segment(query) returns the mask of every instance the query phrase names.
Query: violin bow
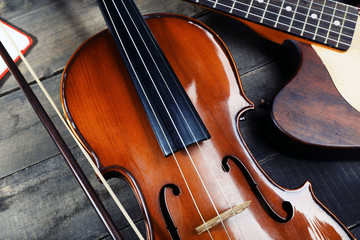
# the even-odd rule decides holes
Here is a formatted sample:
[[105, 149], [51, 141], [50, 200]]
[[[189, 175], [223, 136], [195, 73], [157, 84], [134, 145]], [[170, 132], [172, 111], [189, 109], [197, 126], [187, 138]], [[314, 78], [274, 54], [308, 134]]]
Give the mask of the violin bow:
[[[71, 152], [44, 109], [18, 68], [3, 45], [0, 40], [0, 54], [4, 61], [22, 89], [34, 110], [62, 155], [89, 200], [109, 233], [114, 239], [122, 239], [122, 238], [115, 224], [108, 213], [97, 194]], [[74, 135], [57, 107], [45, 88], [42, 84], [37, 76], [6, 30], [1, 22], [0, 23], [1, 30], [3, 30], [14, 47], [24, 62], [30, 72], [36, 81], [58, 115], [85, 156], [97, 175], [100, 179], [123, 214], [135, 232], [139, 239], [143, 240], [144, 239], [140, 232], [111, 188], [84, 148]]]

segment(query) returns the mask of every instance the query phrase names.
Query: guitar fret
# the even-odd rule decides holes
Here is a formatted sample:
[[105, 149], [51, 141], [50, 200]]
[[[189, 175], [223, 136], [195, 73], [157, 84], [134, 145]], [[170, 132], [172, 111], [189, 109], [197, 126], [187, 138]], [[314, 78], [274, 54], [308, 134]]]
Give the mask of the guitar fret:
[[265, 1], [270, 1], [268, 0], [256, 0], [252, 1], [252, 6], [249, 13], [248, 18], [253, 21], [258, 22], [260, 23], [263, 15], [264, 15], [265, 11], [264, 9], [265, 3]]
[[282, 8], [281, 6], [283, 5], [284, 1], [274, 0], [269, 0], [266, 10], [264, 14], [263, 24], [267, 26], [272, 27], [274, 26], [280, 14], [280, 12]]
[[280, 12], [280, 16], [278, 19], [277, 25], [277, 29], [279, 29], [283, 31], [288, 31], [288, 30], [290, 26], [290, 19], [292, 19], [295, 13], [294, 10], [293, 6], [296, 5], [297, 1], [298, 0], [287, 0], [283, 6], [283, 7]]
[[234, 9], [236, 2], [236, 0], [234, 0], [233, 3], [233, 4], [229, 12], [230, 13], [232, 13]]
[[326, 0], [324, 0], [324, 3], [323, 1], [321, 9], [318, 23], [317, 23], [315, 32], [313, 38], [313, 40], [315, 40], [319, 30], [320, 22], [321, 22], [320, 19], [322, 19], [322, 15], [323, 15], [326, 2]]
[[246, 15], [249, 9], [249, 7], [248, 7], [252, 2], [254, 0], [242, 0], [241, 2], [239, 1], [234, 1], [236, 2], [233, 9], [233, 14], [238, 17], [245, 18], [247, 18]]
[[341, 28], [339, 34], [339, 36], [337, 40], [336, 47], [338, 47], [340, 42], [341, 37], [343, 30], [345, 22], [346, 17], [348, 12], [348, 7], [347, 5], [346, 10], [344, 15], [344, 19], [342, 25], [341, 23]]
[[310, 22], [308, 22], [309, 18], [309, 11], [310, 7], [312, 4], [312, 2], [309, 3], [307, 0], [306, 2], [302, 2], [302, 3], [298, 8], [295, 14], [295, 18], [291, 32], [291, 33], [301, 37], [303, 37], [307, 39], [311, 39], [313, 37], [315, 30], [315, 26], [313, 25], [314, 19], [310, 18]]
[[358, 9], [351, 6], [349, 6], [348, 11], [348, 12], [344, 21], [344, 26], [341, 35], [339, 43], [339, 47], [340, 47], [344, 46], [345, 48], [350, 45], [352, 41], [353, 29], [355, 29], [355, 28], [357, 21], [357, 16], [353, 14], [353, 12], [357, 13], [358, 11]]
[[263, 14], [261, 18], [260, 23], [263, 23], [265, 15], [267, 11], [270, 1], [271, 0], [268, 0], [265, 7]]
[[327, 33], [324, 43], [326, 44], [328, 42], [331, 28], [334, 18], [334, 14], [336, 7], [338, 3], [337, 1], [335, 4], [335, 5], [331, 19], [329, 26], [330, 26], [329, 31]]
[[304, 27], [300, 35], [307, 39], [316, 40], [318, 39], [315, 37], [321, 37], [322, 35], [326, 35], [326, 31], [321, 27], [320, 23], [323, 15], [326, 2], [322, 0], [313, 0], [307, 8], [306, 17]]
[[328, 42], [325, 42], [331, 28], [331, 24], [332, 20], [333, 12], [335, 5], [335, 3], [329, 1], [326, 3], [321, 16], [319, 19], [319, 26], [316, 37], [315, 38], [316, 41], [321, 43], [325, 44]]
[[292, 27], [295, 16], [299, 5], [300, 0], [297, 0], [297, 5], [296, 3], [295, 9], [293, 14], [293, 18], [292, 16], [291, 21], [289, 25], [288, 32], [292, 31], [291, 30], [291, 26]]
[[312, 7], [311, 9], [313, 2], [312, 0], [310, 3], [310, 5], [307, 12], [305, 20], [303, 29], [302, 30], [300, 35], [303, 36], [307, 23], [309, 18], [310, 10], [312, 10]]
[[254, 0], [251, 0], [248, 10], [245, 16], [245, 18], [248, 18], [248, 16], [251, 10]]
[[281, 15], [281, 10], [282, 12], [285, 1], [282, 1], [282, 3], [277, 17], [274, 25], [274, 28], [277, 28], [278, 22], [279, 24], [279, 19]]

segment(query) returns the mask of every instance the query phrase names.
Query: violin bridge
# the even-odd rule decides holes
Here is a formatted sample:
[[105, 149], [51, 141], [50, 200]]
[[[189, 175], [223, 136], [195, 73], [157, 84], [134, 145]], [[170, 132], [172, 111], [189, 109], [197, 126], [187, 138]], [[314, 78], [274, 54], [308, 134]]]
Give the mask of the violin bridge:
[[208, 221], [201, 225], [196, 228], [196, 230], [199, 235], [208, 230], [212, 228], [217, 225], [223, 221], [223, 222], [231, 217], [232, 217], [240, 213], [246, 209], [248, 208], [251, 203], [251, 201], [247, 201], [245, 202], [234, 207], [233, 207]]

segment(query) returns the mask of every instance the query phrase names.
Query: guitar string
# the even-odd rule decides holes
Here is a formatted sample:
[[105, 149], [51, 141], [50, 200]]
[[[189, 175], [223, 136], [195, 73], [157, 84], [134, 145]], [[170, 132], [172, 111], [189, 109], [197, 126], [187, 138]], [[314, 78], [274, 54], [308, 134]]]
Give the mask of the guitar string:
[[[248, 12], [246, 11], [241, 9], [235, 8], [235, 4], [237, 3], [245, 6], [246, 7], [253, 7], [254, 9], [263, 10], [263, 8], [257, 6], [253, 6], [253, 4], [255, 1], [261, 4], [264, 3], [265, 3], [265, 1], [253, 0], [251, 0], [250, 4], [245, 3], [237, 0], [234, 0], [232, 5], [227, 5], [224, 3], [218, 3], [218, 5], [221, 5], [225, 7], [230, 8], [230, 11], [228, 12], [232, 12], [234, 9], [243, 12]], [[277, 8], [283, 8], [271, 3], [270, 0], [268, 0], [269, 5], [273, 6]], [[296, 4], [291, 2], [286, 2], [286, 4], [293, 5], [293, 6], [298, 4]], [[354, 23], [356, 23], [357, 22], [351, 19], [347, 19], [347, 21]], [[306, 16], [306, 14], [299, 12], [298, 12], [295, 14]], [[325, 12], [323, 13], [331, 17], [333, 15]], [[298, 6], [307, 10], [309, 9], [301, 5]], [[278, 13], [269, 11], [269, 12], [274, 14], [278, 14], [281, 12], [279, 11]], [[215, 3], [214, 2], [213, 0], [207, 0], [207, 2]], [[352, 14], [354, 13], [349, 12], [349, 14], [351, 14], [357, 17], [359, 15]], [[260, 17], [260, 15], [256, 15], [251, 13], [248, 13], [255, 16]], [[330, 24], [330, 22], [326, 20], [321, 20], [323, 21]], [[319, 12], [319, 10], [313, 10], [313, 11], [317, 12], [315, 11]], [[280, 1], [283, 3], [285, 3], [285, 1]], [[352, 7], [353, 6], [347, 5], [344, 6], [348, 6]], [[331, 9], [334, 10], [335, 10], [335, 8]], [[300, 23], [302, 22], [298, 20]]]
[[[335, 41], [333, 42], [338, 42], [339, 44], [343, 44], [343, 45], [357, 49], [359, 49], [360, 48], [360, 44], [358, 42], [357, 44], [347, 43], [330, 38], [327, 40]], [[351, 38], [353, 40], [360, 40], [360, 37], [358, 36], [353, 35], [352, 37], [347, 35], [346, 36]], [[359, 16], [355, 24], [360, 24], [360, 21]], [[316, 40], [315, 39], [316, 35], [313, 36], [312, 40], [309, 37], [309, 41]], [[294, 27], [293, 28], [297, 30], [301, 30], [301, 29]], [[259, 17], [259, 16], [255, 14], [251, 14], [255, 16], [255, 17]], [[246, 12], [240, 9], [236, 9], [243, 12]], [[274, 22], [274, 20], [268, 19], [267, 20]], [[308, 31], [304, 31], [311, 34], [313, 34], [312, 33]], [[225, 5], [225, 7], [231, 8], [229, 6]], [[322, 36], [320, 35], [323, 38], [325, 38], [325, 36]], [[211, 0], [208, 0], [208, 2], [211, 2]], [[217, 3], [220, 4], [222, 3]], [[328, 29], [323, 29], [326, 30]], [[319, 37], [319, 34], [317, 34], [318, 35]], [[289, 18], [288, 16], [287, 18]], [[320, 42], [319, 44], [321, 44]], [[320, 24], [320, 21], [319, 22]]]
[[[359, 44], [354, 45], [354, 44], [351, 43], [347, 43], [333, 39], [334, 38], [328, 38], [329, 40], [340, 43], [346, 46], [353, 47], [357, 49], [359, 49], [360, 48]], [[340, 38], [340, 35], [348, 37], [352, 39], [353, 40], [360, 40], [360, 37], [358, 36], [351, 36], [341, 33], [343, 34], [339, 34], [339, 38], [338, 39]], [[357, 15], [350, 13], [351, 14], [358, 17], [356, 21], [351, 20], [351, 22], [355, 23], [356, 25], [359, 24], [360, 21], [360, 17], [357, 13]], [[315, 41], [315, 37], [318, 36], [324, 38], [326, 37], [318, 34], [314, 34], [314, 37], [311, 39]], [[316, 33], [318, 29], [318, 27], [321, 21], [319, 19], [317, 27], [316, 25], [315, 28], [316, 26]], [[228, 8], [231, 8], [227, 5], [225, 5], [221, 3], [217, 3], [220, 5], [220, 4]], [[245, 3], [238, 2], [237, 0], [233, 0], [237, 3], [240, 3], [246, 6]], [[343, 5], [356, 8], [350, 5], [343, 4]], [[302, 30], [299, 28], [291, 27], [297, 30]], [[246, 12], [240, 9], [236, 9], [239, 11]], [[261, 17], [255, 14], [251, 14], [254, 15], [256, 17]], [[268, 19], [267, 20], [274, 22], [274, 20]], [[325, 13], [322, 11], [320, 11], [320, 14]], [[212, 0], [208, 0], [208, 2], [213, 2]], [[297, 20], [295, 21], [302, 23], [301, 21]], [[328, 29], [322, 28], [324, 30], [328, 31]], [[312, 32], [306, 31], [307, 32], [311, 34], [312, 34]], [[289, 18], [290, 17], [284, 16], [285, 18]], [[349, 28], [350, 27], [344, 26], [345, 28]], [[257, 9], [261, 10], [263, 9], [259, 8]], [[275, 14], [277, 13], [273, 12], [271, 12]], [[331, 23], [327, 21], [327, 23], [329, 23], [330, 24]], [[323, 1], [326, 2], [326, 0]], [[356, 29], [355, 27], [354, 30]]]
[[[205, 226], [206, 230], [211, 238], [213, 238], [209, 230], [198, 206], [188, 183], [172, 148], [160, 123], [150, 101], [143, 87], [134, 67], [130, 59], [118, 32], [116, 28], [114, 28], [117, 35], [119, 41], [122, 46], [126, 56], [129, 61], [131, 67], [134, 72], [137, 81], [152, 111], [164, 137], [170, 149], [172, 156], [173, 156], [182, 177], [191, 197], [195, 207], [202, 221]], [[152, 82], [153, 82], [152, 77], [147, 68], [134, 42], [130, 33], [129, 32], [125, 22], [119, 12], [114, 0], [112, 1], [118, 12], [118, 14], [125, 27], [138, 54], [141, 59]], [[104, 0], [102, 1], [109, 15], [111, 21], [114, 27], [114, 22], [109, 12], [108, 7]], [[181, 140], [189, 157], [190, 158], [195, 169], [197, 171], [196, 167], [195, 167], [191, 157], [185, 145], [180, 137]], [[222, 220], [221, 221], [223, 226], [229, 239], [231, 239], [224, 224]], [[218, 216], [220, 216], [210, 196], [208, 195], [216, 211]], [[198, 172], [197, 173], [200, 178], [200, 180], [205, 188], [206, 192], [209, 194]], [[166, 110], [166, 106], [162, 99], [161, 100]], [[174, 123], [175, 128], [177, 132], [178, 132]], [[131, 14], [129, 17], [132, 19]], [[121, 1], [125, 7], [124, 3]], [[169, 112], [168, 114], [171, 118]]]
[[[325, 5], [324, 3], [325, 8], [335, 11], [340, 12], [345, 14], [349, 11], [345, 10], [339, 9], [336, 7], [329, 7], [326, 1], [325, 0]], [[353, 6], [338, 2], [334, 1], [329, 1], [327, 2], [331, 2], [335, 4], [342, 5], [343, 7], [348, 6], [353, 7], [351, 8], [359, 10], [358, 8]], [[302, 0], [302, 1], [322, 7], [323, 5], [312, 0]], [[306, 10], [308, 9], [308, 7], [301, 5], [298, 6]], [[349, 14], [350, 14], [357, 17], [358, 15], [358, 13], [355, 14], [350, 12]], [[294, 3], [292, 2], [286, 1], [287, 2], [285, 3], [294, 5]], [[330, 16], [332, 16], [332, 14], [325, 12], [323, 13]], [[235, 3], [242, 3], [238, 0], [234, 0]], [[356, 22], [354, 21], [350, 19], [349, 21]], [[254, 0], [257, 1], [259, 2], [259, 0]], [[285, 2], [285, 1], [281, 1], [281, 2]], [[270, 3], [271, 0], [269, 0]]]
[[[327, 31], [329, 30], [333, 32], [338, 33], [337, 31], [329, 29], [324, 28], [320, 26], [319, 27], [320, 22], [324, 22], [329, 24], [329, 27], [334, 23], [327, 20], [321, 19], [321, 17], [320, 17], [316, 26], [312, 24], [308, 24], [299, 20], [295, 20], [300, 23], [304, 23], [310, 26], [315, 26], [317, 31], [318, 29], [319, 28]], [[342, 12], [344, 12], [344, 17], [340, 17], [336, 16], [341, 20], [351, 22], [356, 24], [358, 20], [347, 19], [345, 16], [348, 15], [352, 15], [357, 17], [358, 19], [359, 14], [354, 14], [348, 11], [349, 10], [344, 11], [342, 9]], [[312, 12], [320, 13], [320, 15], [329, 15], [330, 17], [334, 16], [334, 14], [330, 14], [325, 12], [323, 7], [322, 10], [312, 9]], [[285, 2], [286, 1], [282, 1], [282, 5], [280, 7], [276, 5], [270, 3], [270, 0], [269, 1], [270, 5], [271, 5], [281, 9], [278, 13], [274, 12], [269, 12], [274, 14], [280, 16], [280, 12], [284, 9], [283, 6]], [[302, 13], [300, 12], [294, 12], [294, 14], [301, 15], [307, 17], [311, 16], [312, 15]], [[298, 6], [306, 10], [311, 10], [311, 8], [300, 5]], [[340, 35], [352, 38], [353, 37], [343, 33], [340, 33]], [[234, 0], [234, 3], [239, 3], [247, 6], [249, 6], [244, 3]], [[342, 24], [343, 27], [352, 30], [354, 29], [343, 24]], [[332, 12], [339, 11], [340, 11], [339, 9], [327, 7], [330, 9], [335, 11]], [[326, 7], [326, 0], [325, 0], [323, 5], [322, 5], [315, 3], [316, 4], [321, 6]], [[290, 2], [286, 2], [286, 4], [292, 5], [296, 5], [294, 3]], [[303, 0], [313, 5], [314, 1], [310, 1]], [[349, 7], [356, 8], [350, 5], [342, 4], [344, 6]], [[224, 4], [221, 4], [224, 6], [229, 8], [229, 6]], [[260, 10], [262, 10], [262, 8], [258, 7], [254, 7]], [[284, 16], [282, 17], [286, 18], [290, 17]], [[341, 3], [335, 2], [336, 4], [340, 4]], [[236, 9], [240, 11], [242, 10], [240, 9]], [[255, 16], [259, 17], [259, 16], [252, 14]], [[258, 2], [260, 1], [256, 0], [254, 0]], [[285, 25], [284, 23], [281, 24]], [[297, 29], [300, 30], [302, 29]]]
[[[286, 5], [298, 5], [299, 8], [303, 8], [304, 10], [322, 14], [325, 15], [329, 15], [327, 16], [332, 17], [334, 16], [336, 11], [339, 12], [340, 10], [335, 8], [331, 8], [327, 7], [332, 10], [333, 10], [333, 14], [328, 13], [323, 10], [325, 9], [320, 10], [316, 9], [311, 9], [311, 7], [306, 7], [302, 5], [296, 4], [292, 2], [288, 2], [282, 1], [282, 3], [286, 3]], [[352, 23], [356, 23], [356, 20], [348, 19], [345, 18], [345, 15], [349, 14], [358, 17], [358, 14], [356, 15], [347, 10], [345, 11], [340, 11], [344, 13], [343, 17], [338, 16], [336, 17], [342, 20], [347, 20], [347, 21]], [[272, 4], [269, 2], [272, 0], [268, 0], [269, 5], [274, 6], [280, 9], [279, 13], [272, 12], [270, 13], [279, 14], [282, 9], [278, 5]], [[305, 14], [301, 12], [294, 12], [298, 15], [301, 15], [307, 17], [309, 16], [309, 13]], [[329, 20], [322, 20], [323, 22], [328, 23], [330, 25], [334, 23], [327, 21]], [[248, 6], [244, 3], [240, 2], [236, 0], [234, 0], [234, 2], [242, 4], [246, 6]], [[305, 1], [311, 4], [312, 5], [314, 1]], [[348, 5], [342, 4], [345, 6], [355, 8], [355, 7]], [[344, 26], [347, 28], [351, 30], [353, 29], [350, 27]], [[256, 1], [260, 4], [259, 0], [254, 0], [252, 1]], [[341, 3], [335, 2], [336, 6], [337, 5]], [[258, 7], [257, 8], [261, 10], [263, 9], [259, 7]], [[325, 8], [326, 6], [326, 0], [324, 6]], [[317, 4], [321, 6], [323, 5]]]
[[[334, 32], [337, 34], [347, 37], [352, 38], [352, 37], [348, 35], [343, 33], [339, 34], [339, 33], [334, 31], [334, 30], [322, 28], [317, 25], [316, 28], [319, 29], [319, 28], [324, 30]], [[263, 18], [265, 19], [272, 22], [275, 22], [275, 25], [273, 26], [277, 26], [279, 24], [286, 26], [286, 24], [284, 23], [278, 22], [272, 19], [267, 18]], [[346, 46], [350, 46], [352, 44], [350, 44], [340, 41], [330, 38], [327, 39], [332, 41], [340, 43]], [[289, 27], [295, 30], [303, 31], [303, 29], [298, 28], [294, 26], [289, 25]], [[248, 13], [256, 17], [260, 17], [260, 15], [252, 14], [254, 13]], [[318, 37], [324, 38], [327, 36], [323, 36], [319, 34], [317, 34]], [[314, 33], [306, 30], [304, 32], [311, 34], [313, 34]], [[241, 12], [245, 12], [244, 10], [238, 9], [237, 10]], [[285, 16], [282, 17], [286, 18], [291, 19], [291, 17]], [[302, 23], [301, 21], [294, 19], [294, 21]], [[314, 35], [313, 40], [315, 40], [316, 35]], [[316, 27], [315, 26], [311, 24], [307, 24], [312, 26]], [[225, 6], [229, 8], [231, 7], [227, 6]], [[259, 7], [258, 9], [260, 9]]]
[[[326, 3], [326, 0], [322, 0], [324, 1], [323, 4], [320, 14], [319, 19], [322, 19], [322, 16], [324, 12], [324, 8]], [[320, 23], [320, 21], [318, 21], [314, 35], [313, 40], [315, 40], [317, 33], [319, 29]], [[339, 39], [338, 40], [339, 42]]]
[[[323, 30], [332, 32], [336, 34], [341, 34], [341, 35], [346, 37], [353, 38], [353, 37], [348, 35], [344, 33], [340, 33], [334, 30], [331, 30], [331, 26], [330, 22], [323, 20], [318, 20], [319, 22], [321, 21], [329, 23], [329, 29], [324, 28], [320, 26], [319, 27], [319, 28]], [[218, 3], [218, 5], [222, 5], [227, 8], [234, 9], [237, 11], [245, 13], [247, 13], [247, 11], [241, 9], [235, 8], [230, 7], [232, 6], [221, 4], [223, 3]], [[271, 22], [275, 22], [275, 24], [281, 24], [285, 26], [287, 26], [286, 24], [281, 22], [279, 23], [272, 19], [264, 17], [264, 19], [269, 21]], [[297, 30], [301, 31], [304, 30], [297, 27], [289, 25], [288, 26], [295, 30]], [[351, 46], [351, 44], [344, 42], [340, 41], [338, 42], [346, 46]], [[262, 16], [249, 12], [249, 14], [255, 17], [260, 17]], [[313, 34], [314, 33], [307, 30], [303, 31], [305, 32], [309, 34]], [[295, 19], [293, 20], [299, 23], [305, 23], [299, 20]], [[337, 42], [337, 40], [332, 38], [327, 39], [335, 42]], [[327, 37], [319, 34], [316, 36], [323, 38]], [[289, 19], [291, 19], [292, 18], [285, 15], [281, 17], [283, 17]], [[264, 9], [254, 6], [252, 7], [258, 9], [260, 10], [262, 10]], [[315, 27], [318, 27], [316, 26], [312, 24], [307, 24], [307, 25]], [[250, 6], [249, 5], [245, 5], [245, 3], [240, 3], [246, 6]], [[215, 2], [211, 0], [210, 0], [207, 2]], [[272, 12], [270, 13], [277, 14], [279, 13]], [[304, 27], [305, 29], [305, 24]]]
[[74, 140], [89, 163], [103, 184], [126, 219], [140, 240], [144, 240], [140, 232], [123, 206], [118, 198], [97, 167], [87, 151], [74, 134], [69, 125], [66, 121], [50, 95], [31, 66], [25, 57], [19, 49], [13, 39], [4, 27], [2, 22], [0, 20], [0, 25], [1, 29], [5, 34], [11, 43], [14, 48], [21, 58], [29, 71], [37, 83], [51, 105], [54, 110], [61, 120], [61, 121]]
[[[167, 88], [176, 106], [188, 128], [197, 146], [200, 150], [202, 157], [206, 162], [210, 169], [211, 173], [213, 176], [216, 182], [231, 210], [234, 216], [236, 214], [231, 204], [229, 199], [215, 174], [214, 170], [210, 165], [208, 158], [206, 157], [195, 136], [193, 132], [179, 106], [164, 77], [161, 71], [155, 61], [142, 35], [133, 20], [134, 19], [130, 19], [135, 27], [137, 32], [148, 52], [160, 75], [163, 82]], [[159, 48], [158, 47], [157, 43], [154, 42], [154, 38], [150, 36], [152, 36], [152, 34], [146, 26], [145, 30], [148, 35], [155, 48]], [[175, 79], [174, 73], [170, 70], [167, 64], [165, 64], [165, 65], [168, 70], [168, 71], [172, 76]], [[228, 183], [229, 181], [233, 187], [233, 189], [235, 189], [234, 184], [230, 179], [230, 178], [227, 173], [226, 175], [228, 179]], [[239, 231], [243, 237], [243, 234], [241, 230], [240, 225], [238, 225]], [[179, 90], [180, 90], [180, 87], [176, 81], [174, 81], [174, 82]], [[160, 57], [161, 58], [164, 63], [166, 61], [165, 60], [161, 54]], [[129, 13], [127, 8], [124, 9], [126, 10], [128, 15], [132, 15]], [[236, 191], [238, 194], [238, 198], [242, 199], [238, 192]], [[194, 117], [195, 115], [191, 108], [190, 109]], [[183, 95], [183, 91], [179, 91], [182, 95]], [[200, 126], [204, 134], [205, 135], [204, 131], [201, 126]], [[185, 103], [189, 106], [188, 102]], [[244, 236], [243, 239], [245, 239]]]
[[[337, 10], [335, 11], [346, 13], [347, 11], [341, 9], [337, 9], [332, 7], [330, 7], [326, 4], [326, 0], [325, 3], [325, 7], [331, 10]], [[337, 3], [345, 7], [345, 6], [349, 6], [355, 9], [359, 10], [359, 8], [346, 4], [334, 1], [329, 1], [327, 2]], [[314, 2], [312, 3], [316, 5], [317, 5], [322, 7], [323, 5], [319, 3], [315, 2], [312, 0], [301, 0], [308, 3]], [[244, 4], [246, 3], [241, 2], [238, 0], [233, 0], [233, 6], [237, 3]], [[352, 15], [357, 17], [359, 15], [358, 13], [354, 14], [355, 13], [349, 13]], [[305, 8], [303, 9], [307, 10], [307, 7], [305, 6], [300, 5], [300, 7]], [[293, 5], [295, 4], [293, 3], [288, 1], [285, 2]], [[328, 15], [331, 16], [331, 14], [324, 12]], [[283, 0], [279, 1], [283, 3], [286, 1], [282, 1]], [[195, 1], [198, 3], [199, 3], [199, 0]], [[224, 3], [219, 3], [222, 5], [224, 5]], [[260, 3], [259, 0], [255, 0], [258, 2]], [[348, 20], [354, 22], [356, 21], [350, 20]], [[209, 2], [210, 2], [210, 0], [206, 0]], [[273, 4], [272, 4], [274, 6], [278, 6]], [[252, 2], [255, 1], [252, 0]], [[271, 0], [269, 0], [270, 3]]]
[[[339, 12], [344, 12], [342, 13], [346, 14], [347, 10], [344, 10], [328, 6], [325, 0], [325, 7], [331, 10], [335, 10], [334, 9]], [[327, 0], [327, 2], [330, 2], [336, 4], [336, 3], [341, 5], [345, 7], [345, 6], [349, 6], [355, 9], [359, 10], [358, 8], [350, 5], [335, 1], [329, 1]], [[312, 0], [308, 1], [310, 0], [302, 0], [305, 2], [309, 3], [314, 2], [312, 3], [321, 7], [324, 5], [322, 4], [321, 4]], [[349, 13], [354, 16], [358, 16], [358, 13], [354, 14], [355, 13]], [[306, 7], [305, 6], [301, 6], [301, 7], [306, 9]], [[325, 14], [329, 15], [331, 14], [329, 14], [325, 12]]]
[[[232, 8], [232, 11], [236, 10], [236, 11], [245, 13], [253, 16], [256, 17], [262, 18], [262, 16], [237, 8], [234, 7], [229, 5], [226, 5], [222, 3], [218, 3], [218, 5], [221, 5], [227, 8], [230, 8], [230, 12]], [[318, 22], [323, 22], [328, 23], [330, 28], [329, 29], [319, 26], [319, 28], [326, 31], [330, 31], [335, 33], [338, 34], [338, 32], [330, 29], [332, 27], [330, 27], [333, 23], [323, 19], [319, 19]], [[267, 11], [275, 15], [280, 15], [280, 12], [286, 8], [283, 8], [273, 4], [268, 4], [281, 9], [280, 10], [279, 12]], [[263, 19], [271, 22], [275, 22], [277, 24], [281, 24], [287, 26], [285, 23], [280, 22], [280, 23], [272, 19], [264, 17]], [[251, 4], [251, 8], [257, 9], [262, 11], [264, 9], [257, 6]], [[295, 16], [295, 14], [300, 15], [306, 16], [308, 15], [299, 12], [295, 12], [294, 11], [293, 16]], [[303, 29], [298, 28], [294, 26], [288, 25], [290, 27], [296, 30], [302, 31]], [[297, 19], [294, 19], [295, 22], [302, 23], [306, 23], [302, 21]], [[250, 6], [245, 3], [241, 2], [236, 2], [248, 7]], [[291, 19], [293, 18], [288, 16], [284, 15], [280, 17]], [[310, 26], [316, 27], [318, 27], [312, 24], [306, 24]], [[352, 37], [346, 34], [341, 34], [344, 36], [348, 37]], [[344, 27], [347, 28], [351, 30], [353, 30], [354, 29], [346, 26]], [[305, 32], [312, 34], [312, 32], [305, 30]], [[212, 0], [208, 0], [208, 2], [215, 2]], [[326, 36], [318, 35], [321, 37], [325, 37]], [[355, 23], [356, 21], [350, 20]], [[252, 2], [254, 1], [258, 1], [256, 0], [252, 0]], [[346, 20], [343, 17], [342, 20]], [[295, 4], [291, 3], [289, 3], [293, 5]], [[333, 41], [337, 41], [335, 40], [333, 39]]]

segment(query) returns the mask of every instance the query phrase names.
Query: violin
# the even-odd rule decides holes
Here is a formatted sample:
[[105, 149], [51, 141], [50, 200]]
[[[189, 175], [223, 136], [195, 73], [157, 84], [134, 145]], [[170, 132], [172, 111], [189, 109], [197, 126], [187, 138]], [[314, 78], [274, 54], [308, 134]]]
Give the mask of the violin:
[[86, 41], [72, 56], [64, 71], [61, 87], [63, 108], [73, 131], [94, 160], [101, 172], [108, 178], [118, 176], [125, 180], [134, 191], [145, 220], [146, 239], [355, 239], [346, 227], [315, 197], [309, 181], [297, 190], [283, 189], [270, 179], [261, 168], [247, 148], [239, 129], [239, 119], [244, 112], [254, 107], [244, 93], [235, 64], [227, 48], [218, 36], [202, 23], [187, 17], [171, 14], [152, 14], [143, 18], [133, 1], [116, 1], [98, 0], [99, 4], [109, 28]]
[[358, 22], [359, 8], [338, 2], [313, 0], [309, 1], [249, 1], [203, 0], [199, 1], [191, 0], [186, 1], [223, 13], [241, 21], [263, 37], [279, 44], [283, 44], [286, 54], [290, 60], [293, 70], [291, 78], [281, 90], [277, 93], [272, 102], [271, 116], [276, 126], [281, 132], [294, 139], [303, 143], [324, 147], [347, 148], [360, 148], [360, 99], [357, 91], [360, 87], [358, 66], [360, 62], [359, 46], [360, 26]]

